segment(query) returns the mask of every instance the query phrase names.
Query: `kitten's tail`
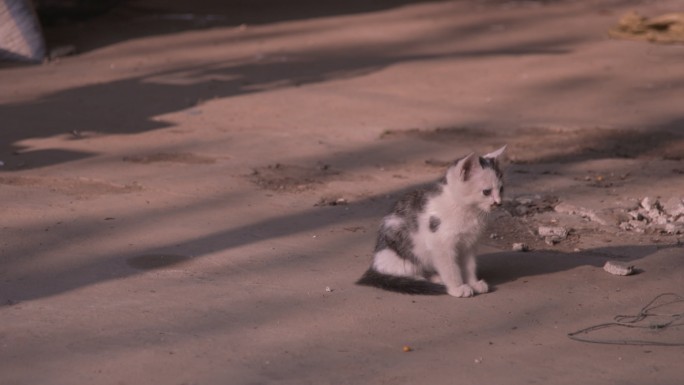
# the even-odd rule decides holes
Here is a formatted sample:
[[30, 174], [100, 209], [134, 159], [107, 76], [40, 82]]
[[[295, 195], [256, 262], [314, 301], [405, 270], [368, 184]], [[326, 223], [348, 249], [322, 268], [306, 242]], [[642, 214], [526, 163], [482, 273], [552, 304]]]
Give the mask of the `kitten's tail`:
[[447, 293], [446, 286], [428, 281], [414, 279], [407, 277], [394, 276], [385, 274], [378, 272], [371, 267], [364, 274], [355, 284], [376, 287], [386, 290], [406, 294], [441, 295]]

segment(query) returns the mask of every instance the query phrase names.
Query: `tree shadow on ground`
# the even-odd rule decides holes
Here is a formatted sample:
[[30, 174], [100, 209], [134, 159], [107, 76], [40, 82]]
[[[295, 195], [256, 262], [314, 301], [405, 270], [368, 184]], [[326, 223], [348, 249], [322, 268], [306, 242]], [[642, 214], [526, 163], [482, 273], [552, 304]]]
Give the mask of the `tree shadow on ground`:
[[27, 139], [66, 135], [77, 141], [82, 133], [91, 132], [99, 135], [130, 134], [169, 127], [168, 123], [153, 118], [161, 115], [195, 107], [208, 100], [282, 89], [365, 75], [399, 63], [485, 56], [514, 55], [554, 55], [569, 52], [562, 47], [572, 42], [568, 41], [549, 40], [540, 42], [526, 42], [519, 45], [491, 49], [456, 51], [444, 54], [406, 55], [397, 54], [393, 47], [376, 48], [357, 46], [344, 50], [291, 53], [285, 62], [279, 57], [251, 58], [228, 63], [220, 62], [159, 72], [153, 74], [65, 90], [29, 102], [0, 104], [0, 114], [6, 124], [0, 136], [2, 143], [0, 151], [8, 165], [4, 170], [36, 168], [92, 156], [91, 152], [72, 152], [70, 157], [63, 150], [56, 158], [51, 150], [28, 151], [19, 143]]
[[70, 8], [59, 8], [45, 9], [43, 18], [46, 40], [50, 46], [75, 45], [80, 53], [86, 52], [128, 40], [191, 31], [205, 30], [215, 28], [261, 25], [302, 20], [379, 12], [411, 4], [430, 2], [426, 0], [376, 0], [372, 1], [356, 0], [336, 2], [305, 0], [297, 0], [286, 2], [275, 0], [265, 0], [197, 1], [191, 2], [175, 0], [166, 2], [139, 0], [137, 1], [122, 1], [106, 12], [78, 12], [78, 4], [68, 4]]

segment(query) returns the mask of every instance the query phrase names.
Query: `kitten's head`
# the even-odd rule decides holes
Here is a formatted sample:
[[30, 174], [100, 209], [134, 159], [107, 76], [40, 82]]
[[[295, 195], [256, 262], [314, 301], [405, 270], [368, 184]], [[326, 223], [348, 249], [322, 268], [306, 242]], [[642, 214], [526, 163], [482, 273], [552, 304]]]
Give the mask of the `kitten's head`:
[[451, 166], [447, 172], [447, 187], [453, 191], [457, 199], [468, 205], [475, 206], [485, 212], [490, 212], [492, 208], [501, 204], [503, 192], [503, 184], [502, 173], [500, 167], [500, 158], [506, 147], [505, 145], [499, 149], [483, 156], [477, 156], [471, 154], [461, 159]]

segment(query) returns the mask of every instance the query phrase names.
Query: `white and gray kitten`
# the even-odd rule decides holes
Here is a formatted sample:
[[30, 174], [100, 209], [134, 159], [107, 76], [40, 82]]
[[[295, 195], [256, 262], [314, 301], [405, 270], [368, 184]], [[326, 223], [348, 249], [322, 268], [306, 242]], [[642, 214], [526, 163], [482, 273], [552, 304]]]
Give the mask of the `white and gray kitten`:
[[390, 213], [384, 218], [379, 231], [372, 264], [357, 283], [405, 293], [418, 294], [449, 294], [456, 297], [470, 297], [477, 293], [486, 293], [489, 289], [486, 282], [477, 278], [476, 271], [475, 246], [486, 226], [487, 214], [496, 206], [501, 204], [503, 184], [499, 158], [505, 150], [504, 146], [498, 150], [480, 157], [471, 154], [455, 162], [447, 171], [445, 176], [432, 186], [409, 193], [397, 202]]

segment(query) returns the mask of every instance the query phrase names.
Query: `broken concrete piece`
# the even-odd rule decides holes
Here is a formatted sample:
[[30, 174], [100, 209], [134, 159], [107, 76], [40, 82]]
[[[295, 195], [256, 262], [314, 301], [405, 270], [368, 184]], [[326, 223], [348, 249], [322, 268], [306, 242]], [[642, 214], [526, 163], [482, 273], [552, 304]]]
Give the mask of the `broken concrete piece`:
[[543, 237], [546, 244], [552, 246], [559, 243], [568, 236], [568, 231], [565, 227], [557, 226], [540, 226], [538, 229], [539, 236]]
[[[643, 208], [648, 211], [652, 210], [654, 207], [654, 205], [650, 197], [646, 197], [641, 200], [640, 205]], [[656, 199], [656, 206], [658, 201]]]
[[644, 233], [646, 228], [646, 223], [647, 222], [634, 219], [628, 221], [620, 223], [620, 228], [625, 231], [633, 231], [639, 233]]
[[568, 234], [568, 230], [566, 228], [559, 226], [540, 226], [538, 229], [539, 236], [544, 237], [556, 237], [562, 239], [566, 238]]
[[652, 219], [652, 223], [653, 223], [657, 225], [664, 225], [669, 222], [668, 221], [668, 217], [667, 216], [657, 212], [655, 213], [649, 213]]
[[626, 276], [634, 273], [634, 269], [632, 265], [627, 265], [623, 263], [615, 261], [607, 261], [604, 266], [603, 269], [607, 272], [614, 275]]
[[665, 224], [663, 228], [663, 232], [672, 235], [680, 234], [684, 233], [684, 221], [681, 222], [677, 221], [679, 222]]
[[669, 223], [664, 226], [664, 231], [668, 234], [675, 234], [677, 233], [677, 229], [674, 223]]
[[554, 210], [559, 213], [572, 215], [576, 212], [576, 207], [567, 203], [563, 202], [560, 203], [554, 207]]
[[628, 212], [629, 216], [634, 220], [638, 221], [642, 221], [645, 220], [645, 215], [644, 217], [643, 209], [637, 209]]
[[527, 244], [523, 243], [515, 243], [512, 245], [512, 249], [513, 251], [524, 252], [529, 250], [529, 246]]
[[672, 198], [663, 204], [663, 210], [668, 214], [673, 217], [678, 218], [684, 215], [684, 202], [679, 198]]
[[632, 219], [628, 211], [617, 211], [619, 212], [615, 212], [612, 214], [613, 218], [615, 224], [620, 225], [624, 222], [627, 222]]

